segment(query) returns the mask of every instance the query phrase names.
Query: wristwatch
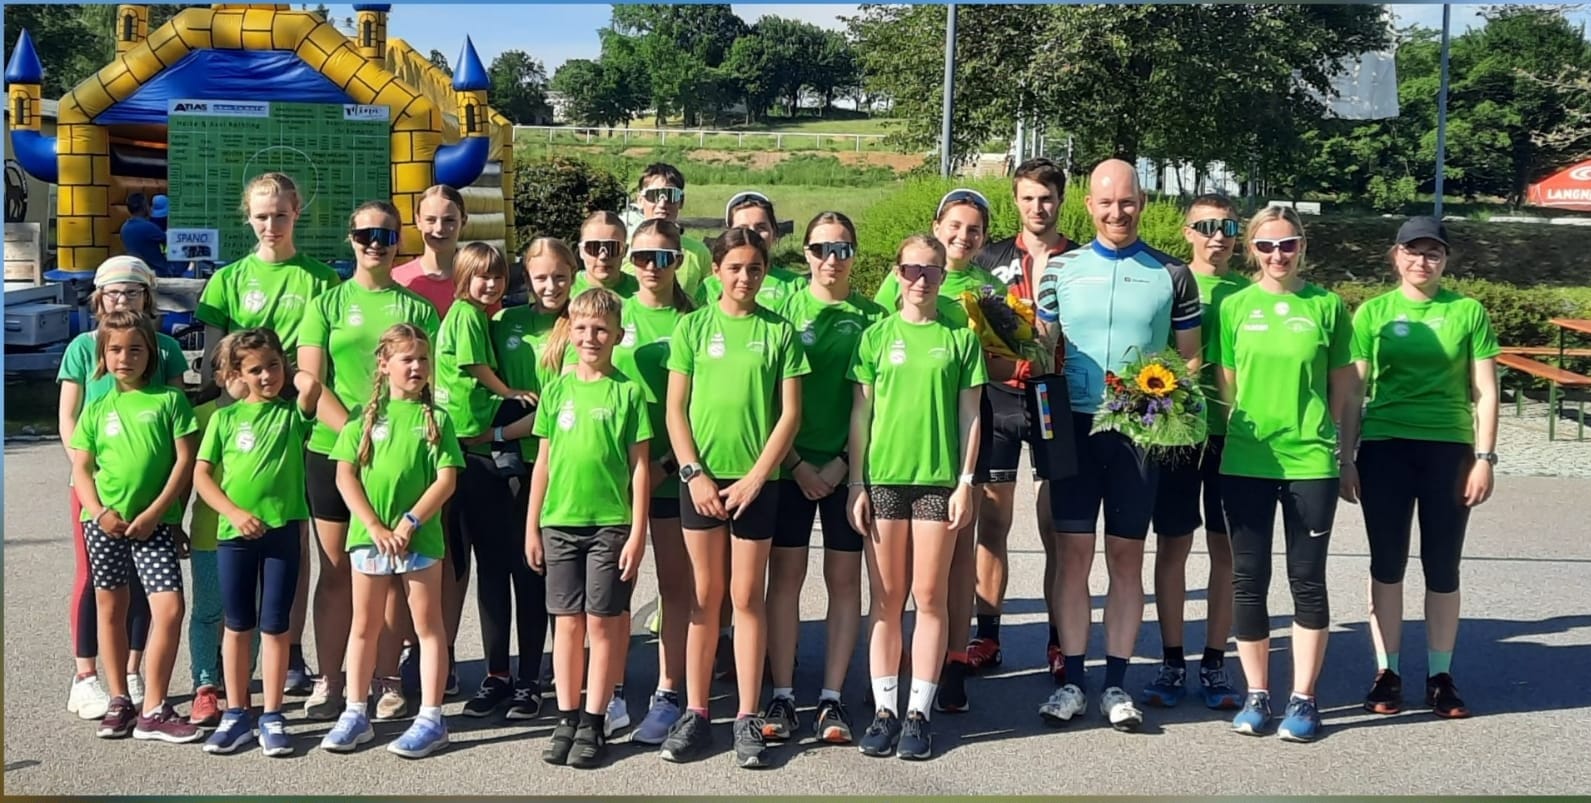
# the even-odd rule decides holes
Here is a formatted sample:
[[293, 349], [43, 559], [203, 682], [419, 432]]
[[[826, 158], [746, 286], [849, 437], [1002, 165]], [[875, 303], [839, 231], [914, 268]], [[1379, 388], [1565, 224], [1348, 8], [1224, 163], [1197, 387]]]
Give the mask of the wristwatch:
[[959, 484], [969, 486], [974, 486], [975, 475], [971, 473], [965, 473], [960, 475], [959, 480]]
[[1498, 463], [1498, 455], [1494, 452], [1485, 452], [1477, 451], [1474, 456], [1478, 460], [1484, 461], [1494, 466]]
[[700, 463], [690, 463], [680, 466], [679, 475], [682, 483], [689, 483], [695, 478], [703, 473]]

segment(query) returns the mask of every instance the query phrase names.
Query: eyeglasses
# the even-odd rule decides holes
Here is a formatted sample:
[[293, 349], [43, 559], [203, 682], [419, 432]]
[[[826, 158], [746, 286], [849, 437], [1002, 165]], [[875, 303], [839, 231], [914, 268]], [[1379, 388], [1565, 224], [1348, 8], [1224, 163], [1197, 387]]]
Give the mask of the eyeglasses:
[[848, 260], [855, 256], [855, 247], [852, 243], [840, 241], [812, 243], [805, 248], [814, 258], [825, 259], [832, 257], [839, 261]]
[[1231, 218], [1207, 218], [1190, 223], [1189, 227], [1205, 237], [1213, 237], [1218, 232], [1229, 238], [1237, 237], [1239, 230], [1239, 221]]
[[1269, 255], [1278, 249], [1284, 254], [1295, 254], [1302, 245], [1302, 238], [1297, 236], [1278, 239], [1257, 239], [1251, 241], [1254, 247], [1260, 254]]
[[680, 188], [671, 186], [647, 188], [642, 191], [642, 197], [649, 202], [656, 204], [666, 202], [676, 204], [683, 202], [684, 190]]
[[400, 234], [398, 230], [376, 227], [350, 230], [350, 236], [354, 242], [362, 246], [373, 246], [390, 247], [395, 245], [399, 242]]
[[587, 240], [582, 243], [582, 248], [586, 254], [595, 257], [603, 256], [604, 252], [608, 255], [613, 255], [618, 253], [621, 247], [621, 242], [617, 240]]
[[899, 268], [902, 280], [908, 284], [912, 284], [921, 279], [926, 279], [928, 283], [936, 285], [942, 283], [946, 274], [945, 266], [937, 265], [903, 264]]
[[682, 252], [676, 250], [662, 249], [640, 249], [631, 252], [630, 261], [637, 267], [651, 267], [657, 270], [664, 270], [673, 266], [682, 257]]
[[1412, 258], [1421, 259], [1430, 263], [1438, 263], [1445, 259], [1447, 255], [1445, 251], [1437, 250], [1423, 251], [1411, 248], [1403, 244], [1400, 248], [1402, 252]]
[[934, 217], [937, 221], [942, 215], [945, 208], [954, 203], [970, 203], [978, 207], [986, 217], [990, 211], [990, 206], [987, 198], [977, 191], [969, 189], [955, 189], [946, 194], [939, 203]]
[[113, 300], [133, 300], [138, 299], [144, 296], [145, 290], [141, 288], [133, 288], [135, 289], [117, 290], [106, 290], [102, 291], [103, 297]]

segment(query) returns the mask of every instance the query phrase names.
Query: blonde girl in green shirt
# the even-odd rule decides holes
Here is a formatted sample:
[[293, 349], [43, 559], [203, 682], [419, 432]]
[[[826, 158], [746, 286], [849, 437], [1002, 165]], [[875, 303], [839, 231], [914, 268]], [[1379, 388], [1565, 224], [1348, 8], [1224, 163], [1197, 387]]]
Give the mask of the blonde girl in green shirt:
[[377, 364], [373, 389], [363, 409], [352, 412], [333, 449], [337, 488], [354, 517], [346, 538], [347, 563], [352, 569], [352, 621], [347, 649], [348, 701], [337, 722], [320, 745], [330, 752], [349, 752], [375, 736], [365, 712], [389, 595], [405, 596], [420, 652], [421, 705], [412, 726], [387, 748], [406, 758], [421, 758], [448, 744], [448, 732], [441, 710], [450, 662], [443, 616], [444, 556], [449, 546], [440, 523], [443, 506], [453, 494], [464, 462], [451, 419], [434, 404], [430, 383], [432, 351], [429, 335], [415, 324], [398, 323], [385, 331], [375, 352]]
[[1445, 226], [1433, 218], [1416, 216], [1403, 225], [1388, 256], [1400, 280], [1398, 288], [1365, 302], [1354, 315], [1353, 361], [1370, 397], [1355, 460], [1371, 558], [1370, 619], [1378, 672], [1363, 705], [1371, 713], [1394, 714], [1403, 709], [1399, 657], [1403, 607], [1403, 578], [1409, 555], [1411, 530], [1417, 506], [1424, 578], [1428, 657], [1424, 702], [1440, 718], [1465, 718], [1470, 711], [1457, 693], [1450, 670], [1459, 624], [1461, 555], [1471, 509], [1486, 501], [1492, 492], [1498, 415], [1498, 393], [1495, 358], [1501, 350], [1486, 311], [1479, 302], [1441, 286], [1450, 251]]
[[185, 609], [180, 561], [188, 555], [188, 541], [179, 526], [191, 484], [197, 426], [189, 403], [181, 391], [149, 382], [157, 367], [158, 342], [151, 322], [135, 312], [117, 311], [101, 318], [96, 377], [108, 374], [115, 378], [115, 388], [85, 408], [70, 441], [74, 487], [82, 506], [83, 525], [98, 612], [99, 651], [108, 666], [119, 667], [127, 662], [128, 581], [136, 574], [148, 595], [151, 617], [146, 669], [148, 678], [140, 713], [134, 708], [125, 677], [112, 671], [107, 683], [112, 700], [96, 731], [101, 738], [127, 737], [182, 743], [196, 741], [202, 734], [170, 705], [167, 694], [178, 648]]

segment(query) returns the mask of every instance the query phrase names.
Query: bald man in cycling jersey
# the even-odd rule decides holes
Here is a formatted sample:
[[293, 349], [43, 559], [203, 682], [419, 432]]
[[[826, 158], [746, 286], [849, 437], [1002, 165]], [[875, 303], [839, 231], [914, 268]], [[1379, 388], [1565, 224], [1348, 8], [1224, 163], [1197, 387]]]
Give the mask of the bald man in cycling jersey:
[[[999, 627], [1008, 578], [1007, 538], [1013, 522], [1016, 480], [1023, 443], [1027, 443], [1037, 489], [1036, 518], [1045, 553], [1044, 597], [1049, 615], [1048, 669], [1057, 685], [1064, 684], [1064, 665], [1059, 644], [1056, 578], [1058, 574], [1057, 542], [1051, 526], [1049, 490], [1051, 480], [1062, 480], [1074, 473], [1076, 465], [1065, 379], [1022, 361], [1011, 379], [985, 386], [994, 425], [987, 458], [990, 481], [984, 485], [977, 530], [976, 632], [967, 649], [969, 663], [974, 671], [997, 667], [1002, 661]], [[1076, 246], [1056, 228], [1065, 190], [1066, 173], [1048, 158], [1035, 158], [1022, 163], [1013, 175], [1013, 193], [1022, 226], [1015, 236], [987, 244], [974, 260], [1023, 298], [1032, 301], [1039, 276], [1050, 259]], [[1053, 364], [1058, 372], [1063, 349], [1058, 346]]]
[[1141, 242], [1137, 229], [1146, 200], [1132, 164], [1114, 159], [1101, 163], [1093, 172], [1086, 204], [1097, 232], [1092, 243], [1050, 260], [1038, 281], [1038, 313], [1053, 338], [1056, 324], [1065, 336], [1064, 374], [1069, 388], [1079, 471], [1075, 477], [1052, 488], [1052, 517], [1060, 544], [1060, 638], [1067, 681], [1040, 707], [1040, 715], [1054, 723], [1064, 723], [1087, 707], [1083, 668], [1090, 621], [1089, 577], [1096, 543], [1097, 520], [1103, 505], [1109, 587], [1105, 609], [1106, 675], [1099, 710], [1117, 730], [1132, 731], [1142, 724], [1143, 715], [1124, 688], [1125, 670], [1135, 644], [1143, 613], [1142, 560], [1156, 494], [1156, 469], [1142, 448], [1114, 430], [1091, 435], [1094, 414], [1104, 403], [1106, 371], [1119, 371], [1137, 355], [1160, 352], [1173, 337], [1178, 353], [1197, 369], [1201, 350], [1201, 305], [1196, 281], [1186, 264]]

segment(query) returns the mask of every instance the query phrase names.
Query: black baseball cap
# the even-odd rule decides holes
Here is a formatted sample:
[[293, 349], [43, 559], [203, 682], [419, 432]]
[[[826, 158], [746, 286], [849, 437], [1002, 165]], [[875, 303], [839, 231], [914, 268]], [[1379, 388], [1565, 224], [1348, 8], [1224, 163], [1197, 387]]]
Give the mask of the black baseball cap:
[[1422, 239], [1429, 239], [1437, 241], [1445, 247], [1449, 246], [1445, 226], [1437, 219], [1427, 216], [1412, 217], [1402, 225], [1397, 233], [1396, 244], [1403, 245]]

